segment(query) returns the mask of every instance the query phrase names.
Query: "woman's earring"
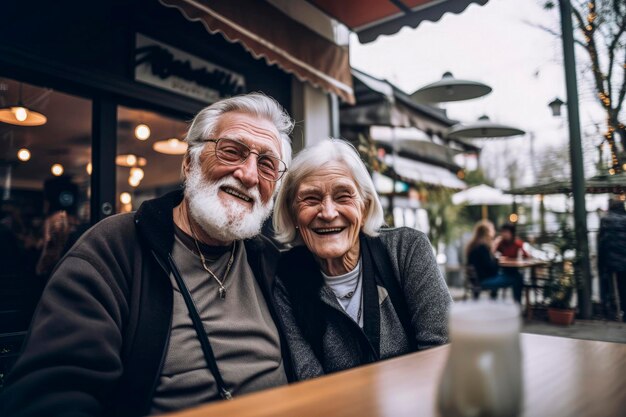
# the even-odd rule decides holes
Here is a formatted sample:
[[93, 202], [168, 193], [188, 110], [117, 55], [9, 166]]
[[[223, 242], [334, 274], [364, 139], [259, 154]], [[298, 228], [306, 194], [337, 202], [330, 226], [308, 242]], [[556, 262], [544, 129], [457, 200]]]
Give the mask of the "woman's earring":
[[299, 225], [298, 227], [296, 224], [295, 229], [299, 229]]

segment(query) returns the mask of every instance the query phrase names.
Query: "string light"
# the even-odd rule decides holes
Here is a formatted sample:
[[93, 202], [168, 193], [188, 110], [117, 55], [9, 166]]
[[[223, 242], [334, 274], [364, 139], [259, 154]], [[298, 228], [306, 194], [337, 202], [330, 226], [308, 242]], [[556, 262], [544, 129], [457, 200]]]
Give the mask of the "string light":
[[64, 171], [64, 167], [60, 164], [56, 163], [57, 164], [53, 164], [51, 168], [51, 171], [54, 176], [60, 176], [62, 175]]
[[20, 161], [25, 162], [29, 160], [31, 158], [31, 154], [29, 150], [25, 148], [21, 148], [17, 153], [17, 156]]
[[135, 177], [141, 180], [144, 178], [144, 170], [138, 167], [132, 167], [130, 170], [130, 175], [131, 177]]
[[124, 192], [120, 194], [120, 202], [125, 205], [130, 203], [132, 200], [130, 193], [126, 192]]
[[129, 176], [128, 182], [132, 187], [136, 187], [139, 186], [139, 185], [141, 181], [142, 180], [137, 177], [131, 176]]
[[137, 125], [135, 129], [135, 135], [137, 139], [142, 140], [147, 140], [150, 136], [151, 132], [149, 126], [147, 125], [142, 123], [142, 124]]

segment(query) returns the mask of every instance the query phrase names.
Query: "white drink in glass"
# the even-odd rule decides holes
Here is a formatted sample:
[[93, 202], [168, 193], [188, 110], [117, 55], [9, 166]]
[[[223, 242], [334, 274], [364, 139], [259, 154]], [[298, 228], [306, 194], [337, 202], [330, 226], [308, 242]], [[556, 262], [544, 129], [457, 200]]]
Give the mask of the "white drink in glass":
[[455, 303], [451, 310], [449, 324], [451, 347], [448, 360], [442, 376], [438, 393], [438, 404], [441, 415], [447, 417], [513, 417], [519, 414], [522, 402], [522, 359], [519, 340], [520, 322], [520, 314], [518, 305], [492, 302]]

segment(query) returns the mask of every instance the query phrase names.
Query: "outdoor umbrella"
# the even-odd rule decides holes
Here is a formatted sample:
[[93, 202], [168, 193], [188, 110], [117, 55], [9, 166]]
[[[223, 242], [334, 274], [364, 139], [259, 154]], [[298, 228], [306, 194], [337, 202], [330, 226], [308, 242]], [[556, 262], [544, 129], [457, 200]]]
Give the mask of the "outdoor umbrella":
[[462, 204], [475, 206], [479, 205], [482, 206], [482, 218], [487, 219], [487, 206], [498, 205], [509, 205], [513, 203], [513, 197], [505, 194], [502, 191], [484, 184], [482, 184], [457, 193], [452, 196], [452, 200], [453, 204], [458, 205]]
[[525, 134], [525, 131], [514, 127], [502, 124], [491, 122], [487, 116], [481, 116], [476, 123], [465, 125], [460, 123], [453, 126], [447, 132], [446, 137], [457, 139], [470, 139], [493, 138], [500, 138], [516, 136]]
[[436, 103], [458, 101], [471, 99], [485, 96], [491, 92], [492, 88], [480, 82], [457, 79], [449, 72], [445, 72], [439, 81], [432, 83], [420, 88], [411, 94], [411, 98], [417, 102], [422, 103]]

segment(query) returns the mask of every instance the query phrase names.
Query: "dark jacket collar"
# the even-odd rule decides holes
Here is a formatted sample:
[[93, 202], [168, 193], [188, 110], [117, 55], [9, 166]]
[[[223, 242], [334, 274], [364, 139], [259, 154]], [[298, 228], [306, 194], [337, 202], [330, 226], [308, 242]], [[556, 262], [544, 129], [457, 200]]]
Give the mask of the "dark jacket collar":
[[[182, 202], [184, 195], [183, 188], [151, 200], [145, 201], [135, 213], [135, 223], [138, 231], [143, 240], [157, 255], [166, 260], [174, 244], [174, 226], [172, 210]], [[270, 284], [275, 271], [275, 265], [279, 255], [278, 249], [272, 244], [270, 240], [262, 236], [258, 236], [244, 241], [250, 264], [254, 270], [262, 272], [266, 284]]]

